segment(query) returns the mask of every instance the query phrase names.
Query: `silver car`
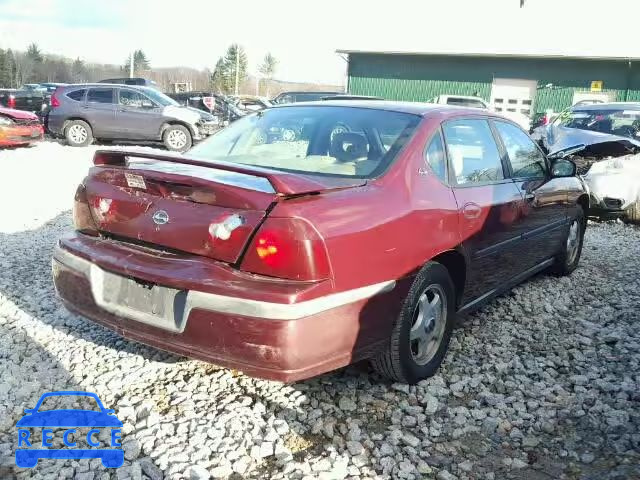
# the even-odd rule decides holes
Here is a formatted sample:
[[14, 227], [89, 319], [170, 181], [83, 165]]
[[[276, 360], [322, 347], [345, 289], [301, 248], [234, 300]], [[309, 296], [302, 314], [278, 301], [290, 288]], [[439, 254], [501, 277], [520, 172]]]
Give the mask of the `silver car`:
[[55, 136], [64, 137], [71, 146], [85, 146], [91, 143], [94, 139], [163, 142], [167, 149], [182, 152], [188, 150], [194, 142], [201, 140], [215, 132], [220, 127], [216, 117], [203, 111], [179, 105], [176, 101], [154, 89], [146, 87], [98, 83], [100, 84], [77, 84], [58, 88], [52, 96], [50, 108], [46, 120], [48, 131]]

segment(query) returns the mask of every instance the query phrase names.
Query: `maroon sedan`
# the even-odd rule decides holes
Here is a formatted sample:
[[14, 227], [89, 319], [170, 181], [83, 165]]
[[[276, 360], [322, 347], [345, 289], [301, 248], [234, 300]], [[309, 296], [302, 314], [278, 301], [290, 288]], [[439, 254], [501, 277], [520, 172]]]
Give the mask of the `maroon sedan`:
[[76, 231], [60, 239], [53, 258], [53, 274], [58, 293], [68, 308], [127, 337], [166, 350], [244, 371], [249, 375], [284, 381], [303, 379], [364, 359], [371, 359], [374, 369], [396, 380], [413, 383], [433, 374], [445, 357], [456, 312], [468, 312], [543, 269], [566, 275], [576, 268], [581, 254], [588, 197], [571, 161], [561, 159], [551, 162], [515, 123], [485, 111], [424, 104], [369, 101], [331, 101], [275, 107], [241, 119], [191, 150], [188, 155], [100, 151], [75, 198], [74, 219]]

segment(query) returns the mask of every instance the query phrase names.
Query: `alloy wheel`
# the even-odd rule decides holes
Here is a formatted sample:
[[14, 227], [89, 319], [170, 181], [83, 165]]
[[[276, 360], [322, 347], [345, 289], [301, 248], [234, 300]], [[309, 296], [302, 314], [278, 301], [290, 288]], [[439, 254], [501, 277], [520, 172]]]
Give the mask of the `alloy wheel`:
[[184, 131], [178, 130], [172, 130], [168, 133], [167, 140], [168, 144], [174, 149], [178, 150], [183, 148], [187, 143], [187, 137]]
[[580, 242], [580, 224], [577, 218], [572, 223], [569, 229], [566, 245], [567, 255], [567, 261], [568, 265], [572, 265], [577, 256], [579, 248]]
[[81, 125], [76, 124], [69, 128], [68, 133], [69, 138], [73, 143], [77, 144], [81, 144], [86, 141], [88, 134], [86, 128]]
[[419, 298], [413, 316], [414, 320], [409, 335], [410, 350], [413, 360], [419, 365], [425, 365], [434, 357], [440, 346], [445, 331], [447, 320], [447, 298], [441, 286], [436, 284], [432, 284], [427, 287]]

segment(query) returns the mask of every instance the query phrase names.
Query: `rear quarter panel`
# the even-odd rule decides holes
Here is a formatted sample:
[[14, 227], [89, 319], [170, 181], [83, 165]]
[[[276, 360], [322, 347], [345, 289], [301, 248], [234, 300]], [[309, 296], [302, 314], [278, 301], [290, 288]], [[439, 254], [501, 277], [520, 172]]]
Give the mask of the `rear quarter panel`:
[[425, 144], [439, 125], [439, 121], [423, 120], [414, 136], [385, 175], [360, 187], [284, 201], [278, 204], [270, 216], [275, 217], [299, 216], [310, 220], [325, 240], [329, 254], [335, 290], [340, 291], [389, 280], [399, 280], [413, 275], [432, 257], [459, 244], [457, 206], [451, 190], [440, 182], [426, 165], [423, 154]]

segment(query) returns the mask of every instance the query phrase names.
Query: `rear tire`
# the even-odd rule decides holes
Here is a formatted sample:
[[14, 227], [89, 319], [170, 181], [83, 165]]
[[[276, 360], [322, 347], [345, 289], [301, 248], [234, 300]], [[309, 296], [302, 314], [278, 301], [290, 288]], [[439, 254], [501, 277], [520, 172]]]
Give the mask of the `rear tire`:
[[191, 133], [187, 128], [182, 125], [169, 125], [163, 133], [163, 142], [166, 148], [171, 151], [184, 152], [190, 149], [192, 145], [192, 138]]
[[455, 289], [448, 271], [441, 263], [429, 262], [419, 271], [403, 304], [401, 312], [395, 323], [387, 346], [371, 362], [373, 369], [392, 380], [405, 383], [414, 384], [435, 374], [446, 354], [455, 320]]
[[638, 199], [626, 210], [625, 215], [625, 220], [630, 223], [640, 223], [640, 199]]
[[578, 211], [570, 223], [562, 245], [562, 251], [556, 256], [554, 265], [552, 267], [552, 273], [558, 276], [566, 276], [573, 272], [577, 267], [580, 259], [583, 246], [586, 223], [585, 215], [582, 207], [577, 207]]
[[92, 130], [89, 124], [81, 120], [73, 120], [68, 122], [64, 130], [65, 139], [70, 146], [79, 147], [87, 146], [92, 143], [93, 139]]

